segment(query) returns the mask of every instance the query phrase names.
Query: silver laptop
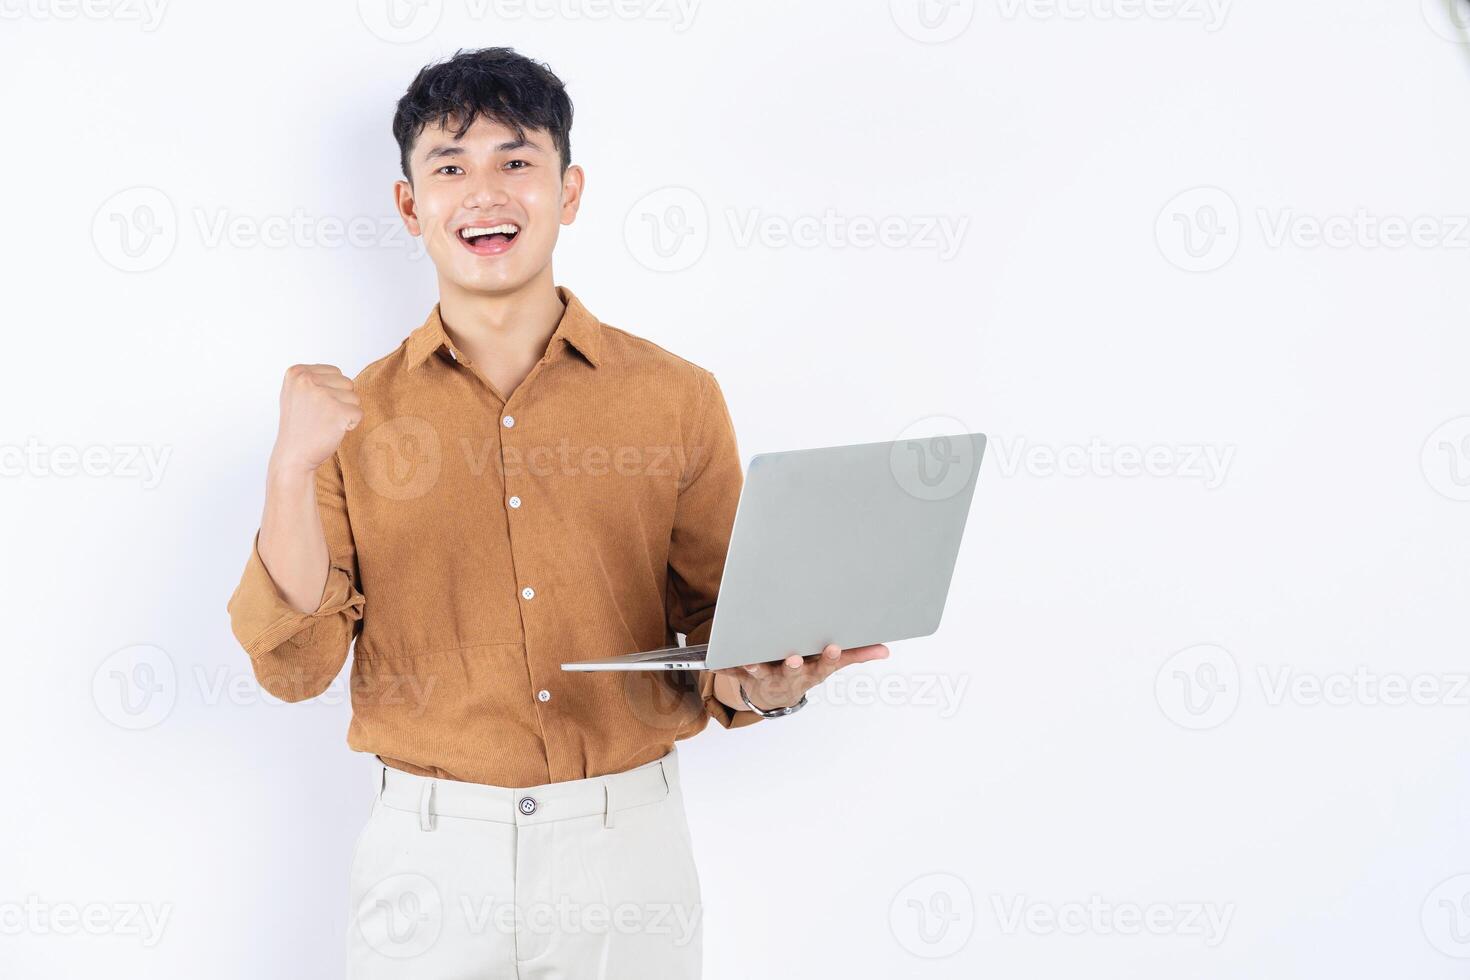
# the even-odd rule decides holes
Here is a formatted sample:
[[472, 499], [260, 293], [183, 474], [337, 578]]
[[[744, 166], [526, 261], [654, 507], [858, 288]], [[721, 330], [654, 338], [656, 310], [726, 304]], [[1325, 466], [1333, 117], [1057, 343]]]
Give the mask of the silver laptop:
[[817, 654], [830, 642], [845, 648], [931, 635], [940, 624], [986, 441], [985, 435], [974, 433], [755, 455], [750, 462], [736, 514], [708, 643], [561, 664], [564, 670], [711, 670]]

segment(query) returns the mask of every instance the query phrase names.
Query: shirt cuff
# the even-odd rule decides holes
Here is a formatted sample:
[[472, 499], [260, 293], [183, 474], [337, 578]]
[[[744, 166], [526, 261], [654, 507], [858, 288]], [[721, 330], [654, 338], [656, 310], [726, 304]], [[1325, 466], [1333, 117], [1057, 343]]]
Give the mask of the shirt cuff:
[[285, 600], [259, 555], [257, 532], [244, 573], [227, 606], [234, 635], [252, 659], [277, 647], [289, 640], [299, 647], [310, 643], [317, 619], [350, 610], [354, 619], [360, 617], [365, 598], [353, 587], [350, 571], [333, 558], [317, 610], [303, 614]]
[[[745, 727], [764, 720], [763, 716], [748, 710], [736, 710], [723, 703], [715, 694], [715, 672], [708, 670], [698, 672], [700, 691], [706, 713], [724, 728], [728, 729]], [[686, 645], [695, 645], [708, 642], [712, 626], [712, 619], [691, 630], [686, 636]]]

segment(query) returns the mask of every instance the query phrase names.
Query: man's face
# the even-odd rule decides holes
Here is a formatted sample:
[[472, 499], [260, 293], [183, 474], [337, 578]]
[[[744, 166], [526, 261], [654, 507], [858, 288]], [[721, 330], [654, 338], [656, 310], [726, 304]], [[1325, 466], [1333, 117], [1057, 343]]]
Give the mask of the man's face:
[[502, 123], [479, 117], [460, 140], [453, 139], [454, 123], [424, 128], [411, 151], [410, 163], [413, 185], [401, 180], [394, 186], [398, 208], [410, 233], [422, 236], [441, 279], [471, 293], [508, 293], [523, 287], [549, 265], [561, 225], [573, 222], [580, 200], [583, 175], [580, 167], [572, 166], [562, 175], [558, 152], [546, 130], [526, 130], [523, 140]]

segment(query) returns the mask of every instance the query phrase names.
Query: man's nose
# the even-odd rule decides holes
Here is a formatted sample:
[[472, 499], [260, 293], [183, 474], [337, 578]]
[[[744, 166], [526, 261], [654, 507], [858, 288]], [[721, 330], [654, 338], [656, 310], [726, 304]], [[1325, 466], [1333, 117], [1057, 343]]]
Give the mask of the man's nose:
[[505, 203], [509, 199], [504, 182], [498, 173], [490, 173], [471, 180], [467, 189], [464, 203], [466, 207], [484, 209]]

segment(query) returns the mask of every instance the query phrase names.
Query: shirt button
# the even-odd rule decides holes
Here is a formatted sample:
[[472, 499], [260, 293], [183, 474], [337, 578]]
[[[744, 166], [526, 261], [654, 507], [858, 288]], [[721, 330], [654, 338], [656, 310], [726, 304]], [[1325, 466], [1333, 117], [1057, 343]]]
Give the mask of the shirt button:
[[528, 586], [522, 589], [521, 595], [524, 600], [532, 600], [535, 596], [535, 590]]
[[513, 509], [518, 509], [521, 505], [521, 498], [518, 496], [511, 496], [508, 501], [509, 506]]
[[522, 813], [529, 816], [535, 813], [538, 805], [534, 798], [528, 797], [520, 799], [519, 808]]
[[540, 702], [546, 702], [550, 700], [551, 696], [549, 691], [544, 689], [538, 692], [537, 697]]
[[502, 423], [504, 427], [509, 428], [513, 427], [515, 424], [515, 417], [507, 415], [502, 418]]

